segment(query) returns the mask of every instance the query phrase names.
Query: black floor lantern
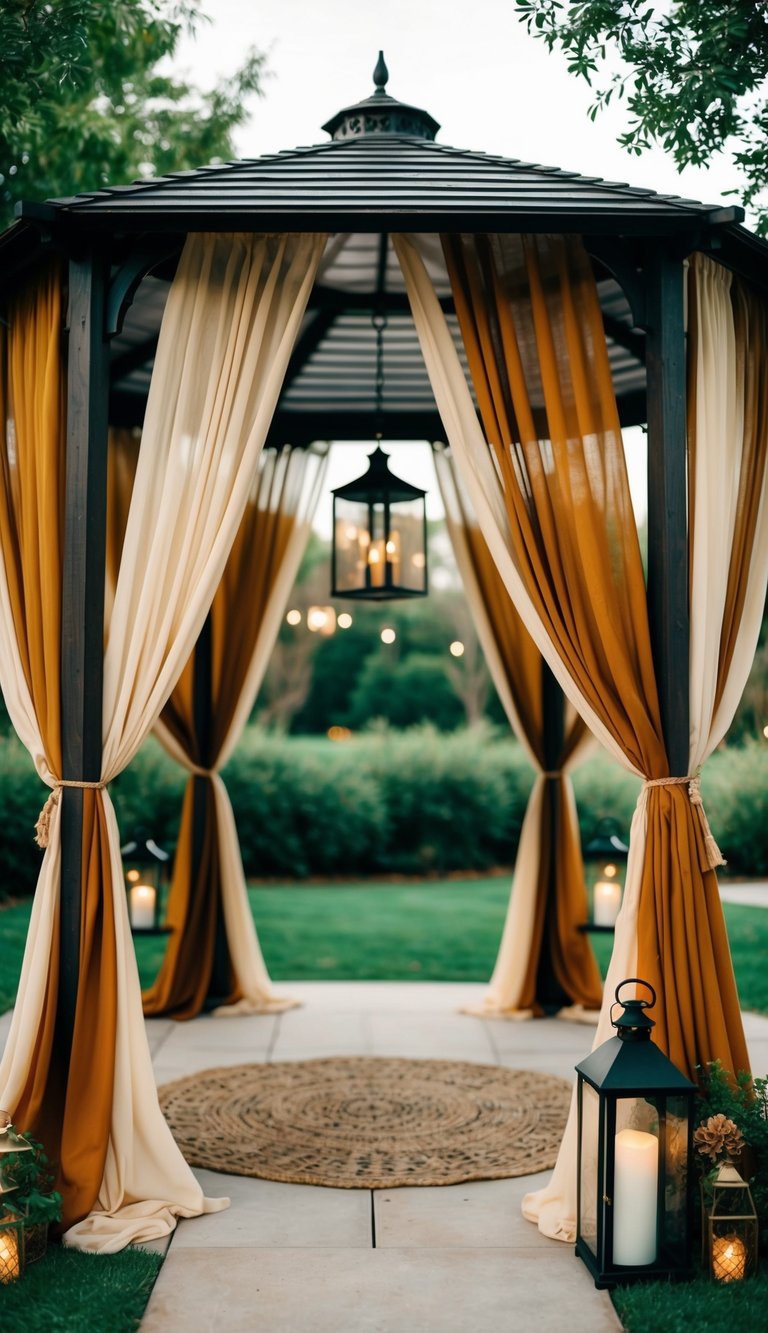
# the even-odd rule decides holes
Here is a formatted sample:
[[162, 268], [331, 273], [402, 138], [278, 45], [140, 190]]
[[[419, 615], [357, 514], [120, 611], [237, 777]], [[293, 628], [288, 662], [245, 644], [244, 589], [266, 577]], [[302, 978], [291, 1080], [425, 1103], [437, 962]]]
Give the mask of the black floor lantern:
[[[633, 977], [619, 984], [614, 995], [622, 1013], [613, 1023], [618, 1035], [602, 1044], [577, 1066], [578, 1140], [577, 1170], [578, 1190], [576, 1251], [590, 1270], [599, 1288], [646, 1278], [683, 1278], [691, 1276], [691, 1197], [693, 1085], [651, 1041], [652, 1019], [644, 1012], [657, 1001], [651, 984]], [[654, 999], [620, 1000], [620, 991], [630, 983], [648, 988]]]
[[383, 314], [375, 314], [371, 319], [376, 332], [375, 437], [378, 445], [369, 457], [367, 473], [333, 491], [332, 597], [379, 601], [424, 596], [428, 590], [426, 538], [426, 491], [396, 477], [389, 469], [389, 456], [380, 448], [384, 384], [383, 361], [383, 336], [387, 321]]

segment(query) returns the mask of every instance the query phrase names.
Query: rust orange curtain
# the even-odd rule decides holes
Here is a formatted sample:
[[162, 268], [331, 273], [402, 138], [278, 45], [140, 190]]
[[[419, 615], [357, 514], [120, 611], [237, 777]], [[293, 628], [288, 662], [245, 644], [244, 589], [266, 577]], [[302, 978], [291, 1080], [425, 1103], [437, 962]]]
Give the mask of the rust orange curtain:
[[[191, 763], [211, 774], [218, 766], [252, 662], [266, 610], [295, 525], [295, 515], [282, 511], [278, 496], [262, 495], [260, 504], [258, 491], [250, 500], [210, 612], [207, 649], [198, 644], [160, 719]], [[211, 777], [202, 774], [190, 777], [185, 796], [169, 901], [168, 923], [173, 929], [164, 962], [154, 986], [144, 994], [144, 1010], [148, 1015], [167, 1014], [179, 1019], [191, 1018], [202, 1010], [211, 991], [218, 918], [223, 908], [215, 800]], [[203, 685], [207, 695], [207, 726], [201, 728], [194, 713], [195, 672], [200, 669], [203, 652], [209, 660]], [[215, 997], [220, 1005], [231, 1005], [242, 997], [230, 957], [226, 992]], [[196, 859], [193, 848], [195, 838], [201, 839], [201, 854]], [[268, 491], [273, 479], [271, 471], [262, 475]], [[197, 799], [197, 819], [194, 787], [203, 788]], [[218, 936], [227, 938], [221, 924]]]
[[[496, 563], [548, 662], [591, 728], [625, 764], [648, 780], [670, 777], [660, 722], [642, 568], [597, 291], [588, 256], [577, 238], [540, 236], [445, 236], [445, 255], [482, 424], [483, 442], [466, 412], [455, 443], [456, 458], [465, 457], [464, 474]], [[746, 1046], [715, 874], [710, 868], [701, 821], [685, 785], [645, 786], [632, 829], [634, 844], [607, 991], [612, 987], [614, 970], [631, 966], [659, 987], [656, 1037], [678, 1066], [692, 1075], [698, 1063], [719, 1058], [728, 1069], [748, 1068]], [[428, 363], [438, 361], [434, 347], [435, 318], [410, 242], [400, 241], [399, 251], [411, 273], [411, 298]], [[448, 417], [455, 408], [440, 380], [449, 358], [441, 355], [441, 368], [432, 374], [436, 392], [445, 398]], [[663, 986], [662, 969], [675, 985]]]
[[[161, 715], [156, 731], [169, 752], [191, 771], [184, 797], [167, 914], [171, 935], [159, 976], [143, 997], [145, 1014], [189, 1019], [214, 1003], [225, 1012], [271, 1010], [291, 1007], [294, 1002], [274, 994], [250, 920], [243, 920], [232, 897], [247, 897], [236, 839], [231, 807], [218, 770], [234, 746], [253, 703], [308, 530], [324, 459], [318, 451], [285, 449], [266, 451], [203, 633]], [[117, 568], [139, 446], [138, 438], [130, 432], [111, 432], [109, 486], [108, 565]], [[244, 949], [243, 935], [253, 934], [250, 951]]]
[[[65, 420], [60, 269], [52, 264], [23, 295], [11, 301], [0, 347], [0, 416], [4, 427], [0, 463], [0, 549], [2, 553], [2, 652], [0, 656], [0, 678], [11, 716], [43, 779], [53, 787], [62, 774], [60, 706], [61, 600], [65, 463]], [[96, 1199], [103, 1174], [109, 1134], [114, 1064], [116, 967], [109, 872], [104, 883], [98, 869], [106, 838], [101, 792], [84, 791], [80, 979], [71, 1056], [56, 1031], [59, 966], [59, 918], [60, 848], [58, 808], [40, 875], [29, 933], [24, 977], [16, 1005], [26, 1011], [27, 1029], [22, 1038], [12, 1031], [0, 1070], [0, 1104], [11, 1111], [17, 1123], [40, 1139], [58, 1166], [57, 1185], [64, 1198], [63, 1227], [86, 1215]]]
[[599, 1009], [603, 986], [589, 940], [577, 927], [587, 919], [588, 909], [578, 823], [568, 767], [589, 735], [585, 724], [567, 704], [565, 696], [551, 677], [545, 689], [545, 663], [516, 610], [486, 544], [449, 452], [435, 445], [435, 463], [458, 567], [491, 673], [515, 734], [519, 736], [539, 775], [529, 802], [502, 941], [487, 996], [476, 1012], [499, 1015], [543, 1012], [541, 985], [551, 988], [544, 998], [548, 1005], [556, 988], [564, 1004]]

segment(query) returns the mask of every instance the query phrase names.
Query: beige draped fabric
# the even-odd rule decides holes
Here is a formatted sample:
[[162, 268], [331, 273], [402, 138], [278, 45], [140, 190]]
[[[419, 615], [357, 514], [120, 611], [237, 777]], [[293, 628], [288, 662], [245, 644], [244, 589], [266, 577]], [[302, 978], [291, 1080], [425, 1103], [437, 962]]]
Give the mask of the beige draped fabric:
[[[542, 951], [546, 951], [553, 976], [571, 1005], [595, 1011], [601, 1003], [602, 987], [599, 971], [586, 935], [577, 928], [589, 915], [573, 787], [567, 772], [592, 743], [585, 724], [566, 704], [565, 695], [555, 686], [554, 698], [543, 686], [543, 660], [514, 607], [482, 535], [450, 454], [438, 445], [434, 451], [436, 471], [445, 508], [447, 526], [465, 592], [494, 683], [509, 720], [537, 772], [523, 824], [513, 883], [501, 944], [488, 991], [481, 1005], [467, 1012], [510, 1017], [528, 1017], [542, 1011], [537, 986]], [[547, 762], [545, 737], [550, 720], [563, 735], [562, 751], [553, 765]], [[554, 876], [556, 900], [548, 906], [549, 886]], [[561, 715], [551, 720], [545, 714], [553, 707]]]
[[[450, 335], [414, 243], [402, 237], [396, 241], [424, 354], [447, 433], [493, 556], [526, 625], [569, 697], [607, 748], [630, 769], [649, 780], [668, 777], [650, 645], [644, 584], [598, 299], [588, 258], [578, 240], [562, 237], [456, 237], [444, 241], [461, 328], [483, 425], [481, 429]], [[644, 786], [633, 821], [626, 886], [605, 993], [609, 1002], [617, 982], [630, 974], [649, 978], [659, 989], [656, 1038], [678, 1066], [693, 1075], [696, 1064], [718, 1058], [732, 1071], [749, 1065], [715, 874], [710, 867], [698, 809], [691, 803], [687, 784]], [[571, 1126], [550, 1188], [525, 1200], [524, 1209], [549, 1235], [573, 1238], [575, 1151]], [[743, 684], [755, 639], [734, 666]], [[610, 1034], [607, 1002], [595, 1037], [598, 1043]], [[702, 670], [701, 655], [692, 644], [691, 673]], [[693, 530], [699, 527], [697, 494]], [[742, 438], [729, 443], [741, 453]]]
[[[153, 725], [194, 646], [217, 587], [248, 500], [259, 456], [324, 245], [323, 236], [195, 236], [187, 240], [164, 314], [106, 646], [104, 665], [102, 781], [107, 782], [125, 767]], [[85, 873], [95, 895], [84, 904], [85, 925], [75, 1039], [82, 1058], [74, 1053], [69, 1073], [84, 1101], [110, 1080], [105, 1126], [103, 1108], [84, 1119], [84, 1149], [105, 1155], [100, 1184], [77, 1198], [68, 1216], [67, 1243], [104, 1252], [169, 1233], [176, 1219], [223, 1206], [224, 1201], [207, 1201], [178, 1150], [159, 1109], [144, 1028], [138, 978], [128, 923], [116, 820], [108, 792], [85, 793], [94, 815], [85, 822]], [[55, 811], [21, 978], [19, 996], [0, 1073], [0, 1103], [14, 1114], [23, 1101], [45, 1049], [45, 1019], [55, 981], [55, 946], [60, 838], [58, 815]], [[24, 672], [5, 644], [0, 650], [4, 690], [7, 665], [12, 684]], [[112, 1022], [112, 1042], [85, 1044]], [[0, 604], [8, 602], [7, 578], [0, 579]], [[79, 1160], [73, 1163], [74, 1185], [85, 1175]]]
[[[230, 977], [227, 1003], [214, 1011], [222, 1015], [276, 1011], [296, 1006], [297, 1002], [275, 993], [262, 956], [250, 908], [232, 807], [218, 771], [234, 749], [255, 702], [306, 543], [325, 469], [326, 452], [287, 448], [265, 454], [210, 614], [208, 633], [209, 668], [204, 677], [208, 699], [208, 725], [201, 730], [194, 715], [195, 673], [201, 666], [202, 647], [198, 644], [161, 715], [156, 731], [168, 751], [193, 774], [187, 783], [166, 921], [174, 929], [160, 973], [144, 999], [144, 1013], [186, 1019], [202, 1011], [211, 992], [218, 913], [222, 912]], [[195, 828], [195, 784], [204, 787], [205, 819], [202, 828]], [[202, 854], [196, 864], [193, 848], [195, 837], [202, 841]]]

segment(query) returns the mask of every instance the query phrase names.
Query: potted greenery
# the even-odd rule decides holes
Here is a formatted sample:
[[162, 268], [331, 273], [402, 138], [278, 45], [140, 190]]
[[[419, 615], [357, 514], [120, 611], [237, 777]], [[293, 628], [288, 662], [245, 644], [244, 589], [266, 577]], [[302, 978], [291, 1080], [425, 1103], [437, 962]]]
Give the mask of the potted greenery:
[[720, 1163], [726, 1160], [733, 1161], [750, 1187], [763, 1235], [763, 1241], [768, 1243], [768, 1078], [754, 1078], [749, 1072], [741, 1071], [733, 1078], [717, 1060], [700, 1071], [699, 1110], [701, 1120], [694, 1139], [701, 1163], [705, 1189], [709, 1188]]
[[8, 1179], [14, 1188], [14, 1207], [24, 1216], [25, 1264], [31, 1264], [45, 1255], [49, 1226], [61, 1220], [62, 1196], [53, 1190], [54, 1172], [42, 1145], [26, 1133], [25, 1138], [33, 1151], [13, 1154], [6, 1169]]

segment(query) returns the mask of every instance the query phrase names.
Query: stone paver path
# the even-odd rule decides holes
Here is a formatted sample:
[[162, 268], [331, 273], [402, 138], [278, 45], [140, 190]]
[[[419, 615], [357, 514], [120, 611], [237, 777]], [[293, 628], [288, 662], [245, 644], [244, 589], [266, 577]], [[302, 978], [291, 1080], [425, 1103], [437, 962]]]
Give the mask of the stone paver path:
[[[545, 1239], [520, 1216], [520, 1197], [547, 1179], [545, 1175], [444, 1187], [367, 1192], [282, 1184], [199, 1171], [199, 1177], [208, 1195], [229, 1195], [232, 1205], [226, 1212], [178, 1223], [140, 1333], [363, 1333], [616, 1333], [620, 1327], [607, 1293], [598, 1292], [570, 1246]], [[423, 983], [328, 983], [287, 984], [279, 988], [305, 1001], [303, 1008], [278, 1016], [223, 1019], [203, 1017], [189, 1023], [147, 1020], [158, 1084], [216, 1065], [358, 1054], [466, 1060], [540, 1070], [568, 1077], [592, 1044], [593, 1028], [550, 1019], [516, 1023], [467, 1017], [457, 1012], [459, 1006], [478, 1002], [484, 986]], [[747, 1014], [745, 1025], [755, 1072], [768, 1072], [768, 1019]], [[0, 1018], [0, 1046], [6, 1035], [9, 1015]]]
[[[142, 1326], [142, 1333], [220, 1333], [401, 1333], [530, 1333], [616, 1333], [620, 1326], [607, 1293], [598, 1292], [570, 1246], [544, 1238], [520, 1216], [521, 1196], [547, 1179], [546, 1175], [445, 1187], [366, 1192], [323, 1189], [198, 1172], [208, 1194], [228, 1194], [233, 1202], [226, 1213], [179, 1223]], [[279, 987], [305, 1001], [305, 1007], [280, 1016], [225, 1020], [204, 1017], [188, 1024], [148, 1021], [158, 1084], [218, 1064], [358, 1054], [466, 1060], [546, 1071], [568, 1077], [592, 1044], [592, 1028], [549, 1019], [525, 1023], [483, 1020], [458, 1014], [458, 1006], [480, 1000], [483, 986], [421, 983], [303, 983]], [[748, 1034], [754, 1043], [756, 1066], [768, 1068], [768, 1020], [747, 1016]]]

